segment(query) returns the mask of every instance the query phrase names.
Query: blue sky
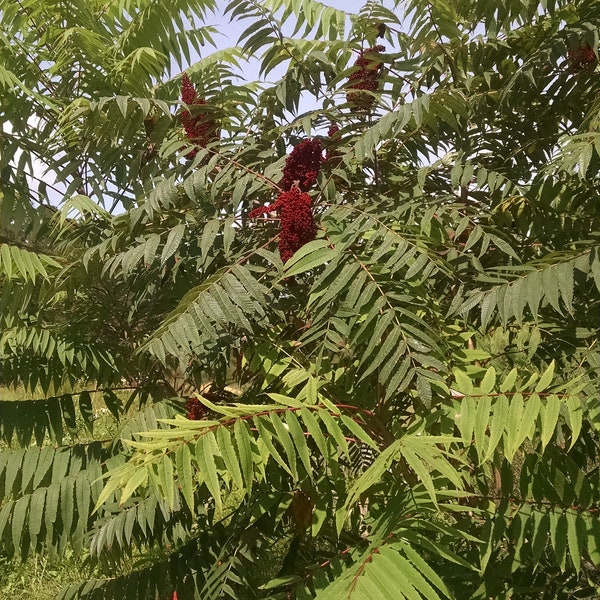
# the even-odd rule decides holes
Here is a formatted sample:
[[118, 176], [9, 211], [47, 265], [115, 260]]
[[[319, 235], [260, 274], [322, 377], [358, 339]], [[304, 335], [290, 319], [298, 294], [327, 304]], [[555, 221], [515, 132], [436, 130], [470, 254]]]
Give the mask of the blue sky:
[[[218, 28], [220, 33], [215, 36], [215, 43], [218, 49], [235, 46], [242, 32], [251, 24], [251, 20], [238, 20], [232, 22], [223, 14], [228, 3], [220, 0], [218, 13], [214, 21], [207, 19], [207, 22], [213, 22]], [[349, 14], [356, 14], [365, 4], [367, 0], [321, 0], [322, 4], [344, 11]], [[243, 66], [243, 77], [247, 80], [254, 80], [258, 78], [259, 66], [259, 56], [255, 60], [251, 60]], [[269, 77], [271, 81], [280, 74], [275, 73]], [[393, 2], [385, 2], [390, 9], [393, 5]], [[291, 26], [291, 20], [285, 24]], [[282, 68], [281, 73], [285, 72]]]
[[[227, 40], [223, 42], [223, 47], [235, 45], [240, 34], [249, 24], [249, 20], [231, 22], [222, 15], [228, 3], [222, 0], [219, 4], [220, 14], [216, 22], [220, 27], [222, 34], [219, 38]], [[365, 4], [367, 0], [321, 0], [321, 3], [349, 13], [357, 13]]]
[[[235, 46], [242, 32], [251, 24], [250, 20], [239, 20], [231, 22], [223, 13], [229, 2], [222, 0], [218, 2], [218, 8], [216, 14], [207, 16], [206, 23], [217, 26], [219, 33], [214, 38], [216, 48], [206, 47], [206, 56], [218, 49]], [[364, 5], [367, 0], [321, 0], [323, 4], [342, 10], [350, 14], [357, 13]], [[243, 64], [240, 73], [240, 78], [247, 81], [257, 80], [259, 75], [260, 55]], [[52, 174], [45, 172], [45, 165], [36, 160], [33, 169], [34, 175], [50, 184], [55, 183]], [[300, 113], [319, 107], [313, 96], [308, 95], [301, 100]], [[280, 69], [275, 70], [269, 74], [268, 80], [273, 81], [282, 76], [285, 71], [285, 67], [283, 64]], [[51, 201], [60, 204], [63, 199], [58, 193], [51, 193]], [[29, 182], [35, 190], [38, 183], [34, 180]], [[192, 63], [201, 58], [196, 54], [192, 59]], [[178, 70], [176, 66], [170, 76], [175, 76]], [[392, 2], [386, 2], [389, 7]], [[289, 24], [291, 28], [291, 19]], [[57, 186], [61, 188], [65, 186]]]
[[[215, 48], [206, 48], [206, 56], [218, 49], [223, 49], [237, 45], [239, 37], [252, 23], [252, 19], [246, 19], [231, 21], [224, 13], [229, 1], [222, 0], [217, 3], [218, 7], [215, 15], [206, 19], [207, 24], [215, 25], [218, 29], [219, 33], [214, 36]], [[367, 0], [319, 0], [323, 4], [344, 11], [349, 15], [356, 14], [366, 4]], [[260, 54], [243, 63], [239, 72], [240, 80], [245, 81], [255, 81], [259, 79], [260, 62]], [[319, 104], [311, 94], [305, 94], [301, 99], [299, 110], [299, 114], [318, 108]], [[283, 63], [271, 72], [266, 79], [270, 82], [274, 82], [285, 74], [287, 64]], [[293, 28], [293, 16], [285, 24], [283, 30], [285, 34], [291, 35]], [[384, 0], [383, 4], [390, 10], [394, 10], [394, 0]], [[192, 63], [200, 57], [192, 57]], [[175, 70], [172, 75], [177, 75]], [[348, 22], [347, 31], [350, 24]]]

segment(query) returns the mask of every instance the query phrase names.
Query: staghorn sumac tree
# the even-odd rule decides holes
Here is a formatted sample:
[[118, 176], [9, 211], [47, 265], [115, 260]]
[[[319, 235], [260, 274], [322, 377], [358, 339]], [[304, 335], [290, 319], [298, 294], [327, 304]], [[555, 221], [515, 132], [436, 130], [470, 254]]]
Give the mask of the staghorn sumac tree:
[[[0, 0], [1, 47], [0, 328], [0, 555], [4, 562], [76, 552], [90, 565], [85, 578], [62, 591], [61, 598], [162, 598], [473, 599], [598, 597], [600, 582], [598, 343], [600, 272], [598, 2], [369, 1], [353, 15], [312, 0], [230, 0], [225, 18], [246, 25], [236, 47], [211, 51], [215, 1]], [[248, 57], [260, 62], [261, 82], [243, 81], [236, 68]], [[99, 430], [101, 413], [113, 414], [114, 426]], [[20, 390], [25, 400], [8, 400], [11, 387]]]

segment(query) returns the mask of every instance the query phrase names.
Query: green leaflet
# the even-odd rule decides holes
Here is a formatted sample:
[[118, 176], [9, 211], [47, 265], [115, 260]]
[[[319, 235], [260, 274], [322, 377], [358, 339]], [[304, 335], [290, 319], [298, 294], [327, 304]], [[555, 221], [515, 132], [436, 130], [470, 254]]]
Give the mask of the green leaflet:
[[252, 489], [254, 477], [253, 476], [253, 454], [250, 437], [246, 423], [241, 421], [240, 419], [236, 419], [234, 426], [234, 433], [239, 455], [241, 471], [247, 488], [250, 493]]
[[196, 445], [195, 454], [198, 465], [199, 473], [199, 477], [203, 480], [216, 503], [217, 509], [221, 509], [221, 494], [220, 485], [217, 474], [217, 470], [215, 462], [215, 454], [219, 456], [219, 451], [213, 433], [209, 432], [201, 437], [200, 437]]
[[294, 476], [290, 468], [279, 452], [274, 446], [273, 441], [274, 430], [271, 423], [259, 417], [256, 417], [255, 421], [260, 437], [261, 441], [267, 449], [275, 461], [288, 473], [293, 477]]
[[315, 240], [306, 244], [299, 250], [295, 254], [285, 265], [285, 277], [291, 277], [318, 267], [337, 256], [336, 250], [330, 248], [326, 240]]
[[193, 499], [194, 492], [193, 490], [194, 486], [192, 464], [192, 456], [188, 444], [184, 444], [177, 450], [176, 461], [178, 477], [181, 491], [184, 497], [189, 509], [193, 512], [195, 508], [194, 497]]
[[305, 437], [305, 434], [302, 426], [294, 412], [288, 412], [286, 415], [286, 424], [291, 436], [298, 455], [306, 473], [311, 477], [312, 469], [310, 454]]
[[283, 448], [287, 459], [287, 464], [294, 479], [297, 480], [298, 478], [296, 451], [293, 445], [289, 431], [289, 426], [285, 425], [277, 414], [275, 413], [270, 415], [270, 420], [273, 425], [277, 438], [277, 439]]
[[443, 597], [450, 598], [451, 594], [440, 596], [430, 582], [442, 584], [440, 580], [422, 558], [415, 563], [412, 558], [419, 555], [411, 553], [408, 559], [399, 549], [410, 549], [407, 545], [403, 544], [398, 548], [396, 544], [387, 545], [370, 547], [363, 555], [359, 557], [355, 565], [316, 596], [320, 600], [337, 598], [342, 595], [349, 598], [404, 598], [417, 600], [424, 597], [433, 600], [438, 600]]
[[124, 488], [122, 489], [120, 499], [120, 503], [123, 504], [126, 500], [130, 498], [133, 493], [138, 487], [146, 485], [148, 478], [148, 473], [143, 469], [137, 469], [128, 480]]

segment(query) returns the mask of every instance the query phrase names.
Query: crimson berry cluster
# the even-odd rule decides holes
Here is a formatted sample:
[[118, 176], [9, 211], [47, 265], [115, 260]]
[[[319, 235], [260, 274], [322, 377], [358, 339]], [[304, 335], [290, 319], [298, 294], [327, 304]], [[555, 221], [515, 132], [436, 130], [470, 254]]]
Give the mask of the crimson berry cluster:
[[335, 148], [337, 144], [339, 136], [337, 135], [340, 130], [339, 126], [336, 124], [332, 124], [328, 130], [328, 136], [330, 139], [329, 145], [326, 150], [325, 156], [325, 160], [328, 161], [341, 155]]
[[[189, 110], [183, 110], [180, 115], [180, 119], [188, 139], [198, 146], [205, 147], [211, 142], [218, 138], [218, 127], [217, 122], [206, 113], [196, 113], [192, 114]], [[181, 87], [181, 98], [182, 102], [189, 106], [199, 106], [208, 104], [205, 99], [198, 97], [197, 92], [186, 73], [184, 73], [182, 78]], [[195, 149], [186, 154], [187, 158], [192, 158], [196, 153]]]
[[315, 238], [317, 229], [312, 212], [312, 201], [309, 195], [295, 185], [291, 189], [283, 192], [279, 195], [275, 203], [255, 209], [249, 214], [250, 219], [268, 212], [278, 211], [280, 218], [279, 250], [282, 261], [285, 262], [290, 259], [297, 250], [307, 243]]
[[283, 177], [280, 183], [280, 187], [285, 190], [290, 190], [296, 181], [299, 188], [304, 192], [308, 191], [316, 181], [319, 170], [323, 161], [321, 142], [317, 139], [303, 141], [295, 147], [287, 158], [283, 171]]
[[187, 413], [186, 415], [189, 420], [201, 420], [205, 418], [207, 414], [207, 408], [202, 404], [198, 398], [189, 398], [186, 403], [185, 406]]
[[254, 218], [265, 213], [274, 212], [279, 213], [280, 219], [279, 252], [283, 262], [289, 260], [298, 249], [315, 238], [317, 230], [312, 211], [312, 201], [307, 192], [316, 181], [323, 160], [323, 149], [320, 141], [316, 139], [304, 141], [297, 145], [287, 157], [280, 186], [283, 190], [274, 204], [257, 208], [250, 212], [249, 218]]
[[385, 51], [385, 47], [381, 45], [376, 46], [360, 51], [359, 56], [355, 63], [355, 70], [349, 77], [348, 85], [349, 89], [346, 94], [347, 102], [363, 110], [369, 110], [372, 108], [375, 98], [373, 94], [379, 87], [379, 78], [383, 64], [379, 59], [380, 53]]
[[281, 203], [281, 229], [279, 241], [279, 249], [281, 258], [285, 263], [301, 247], [315, 238], [317, 230], [312, 211], [312, 200], [308, 194], [300, 191], [296, 186], [281, 194], [278, 199]]
[[591, 65], [595, 64], [597, 61], [596, 55], [592, 47], [587, 43], [576, 48], [571, 48], [568, 52], [568, 62], [571, 69], [578, 71], [586, 68]]
[[[250, 212], [249, 219], [272, 212], [278, 213], [280, 220], [279, 251], [283, 262], [287, 262], [302, 246], [315, 238], [317, 230], [312, 210], [312, 201], [307, 192], [316, 182], [322, 163], [337, 155], [335, 151], [328, 148], [324, 159], [322, 142], [317, 139], [307, 139], [298, 144], [287, 157], [279, 186], [282, 190], [274, 203], [256, 208]], [[347, 101], [357, 107], [368, 110], [372, 107], [375, 97], [371, 94], [379, 88], [379, 77], [383, 65], [378, 56], [385, 50], [385, 46], [378, 45], [362, 51], [355, 63], [355, 71], [350, 75], [348, 84]], [[205, 114], [193, 115], [185, 109], [180, 116], [188, 138], [200, 146], [205, 146], [217, 135], [217, 126], [214, 120], [208, 119]], [[186, 73], [182, 77], [181, 92], [182, 101], [189, 106], [206, 104], [205, 100], [199, 98]], [[195, 420], [203, 417], [204, 407], [190, 399], [186, 405], [188, 418]], [[328, 136], [335, 140], [340, 128], [334, 124], [329, 129]]]

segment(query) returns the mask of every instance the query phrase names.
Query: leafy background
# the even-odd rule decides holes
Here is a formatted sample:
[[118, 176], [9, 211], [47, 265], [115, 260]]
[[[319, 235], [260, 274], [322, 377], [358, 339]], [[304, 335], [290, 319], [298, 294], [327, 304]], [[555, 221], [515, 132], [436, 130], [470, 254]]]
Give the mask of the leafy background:
[[[598, 225], [598, 75], [596, 55], [583, 64], [573, 59], [579, 51], [598, 48], [599, 2], [368, 2], [352, 16], [312, 0], [233, 0], [224, 13], [244, 29], [234, 47], [211, 51], [213, 12], [223, 5], [209, 0], [34, 1], [0, 2], [2, 103], [0, 229], [0, 384], [0, 552], [3, 593], [66, 598], [291, 598], [594, 598], [598, 596], [598, 328], [600, 273]], [[319, 233], [283, 265], [277, 250], [277, 220], [247, 218], [252, 209], [275, 201], [286, 156], [301, 140], [319, 137], [329, 153], [311, 195]], [[195, 149], [180, 126], [180, 71], [185, 69], [220, 129], [220, 139]], [[359, 50], [385, 44], [373, 107], [360, 109], [345, 96]], [[260, 81], [242, 81], [235, 75], [248, 56], [260, 61]], [[190, 400], [203, 405], [203, 419], [185, 419]], [[341, 128], [335, 138], [326, 134], [332, 123]], [[40, 162], [48, 171], [37, 181]]]

